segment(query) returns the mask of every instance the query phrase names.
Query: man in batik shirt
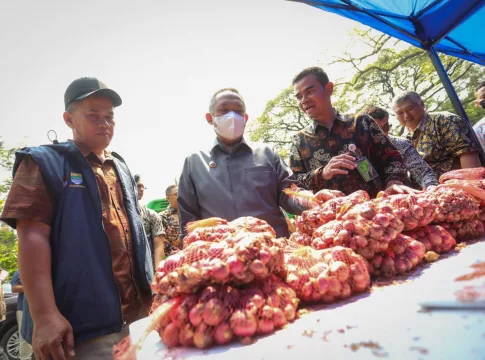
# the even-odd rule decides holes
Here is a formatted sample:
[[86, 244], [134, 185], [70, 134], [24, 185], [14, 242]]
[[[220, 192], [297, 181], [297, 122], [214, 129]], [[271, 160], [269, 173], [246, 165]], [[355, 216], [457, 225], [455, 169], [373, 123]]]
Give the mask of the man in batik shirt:
[[[166, 242], [167, 242], [162, 220], [158, 214], [153, 210], [146, 207], [140, 204], [140, 214], [143, 221], [145, 231], [152, 253], [154, 261], [154, 266], [155, 270], [160, 262], [164, 259], [165, 255], [164, 247]], [[137, 187], [139, 201], [143, 198], [145, 187], [144, 183], [139, 174], [136, 174], [134, 177]]]
[[165, 244], [165, 254], [168, 255], [180, 247], [180, 240], [179, 238], [180, 234], [179, 219], [178, 206], [177, 201], [178, 189], [177, 185], [170, 185], [166, 190], [166, 198], [169, 203], [169, 207], [160, 214], [164, 227], [167, 240]]
[[389, 133], [391, 126], [389, 123], [389, 115], [387, 111], [376, 106], [368, 106], [361, 111], [361, 114], [365, 114], [373, 118], [392, 143], [400, 152], [406, 169], [409, 173], [413, 187], [421, 189], [425, 189], [439, 185], [433, 170], [424, 160], [415, 149], [410, 141], [404, 138], [391, 135]]
[[330, 82], [326, 73], [320, 67], [312, 67], [302, 71], [293, 80], [294, 90], [300, 109], [314, 121], [309, 126], [295, 135], [293, 139], [290, 156], [290, 167], [301, 182], [309, 189], [315, 192], [324, 189], [340, 190], [346, 194], [359, 190], [366, 190], [372, 198], [380, 191], [384, 190], [388, 193], [406, 193], [416, 191], [404, 185], [407, 175], [400, 153], [391, 143], [372, 118], [368, 116], [348, 116], [342, 115], [332, 107], [331, 98], [334, 84]]
[[397, 119], [405, 128], [404, 137], [411, 141], [418, 152], [433, 170], [438, 178], [444, 173], [454, 169], [480, 167], [480, 163], [477, 146], [472, 137], [471, 129], [465, 120], [450, 112], [440, 112], [428, 113], [419, 94], [415, 92], [408, 91], [396, 97], [393, 101], [393, 106]]
[[[485, 80], [478, 85], [475, 91], [475, 102], [476, 106], [482, 108], [480, 109], [485, 110]], [[475, 124], [473, 128], [482, 147], [485, 152], [485, 116]]]

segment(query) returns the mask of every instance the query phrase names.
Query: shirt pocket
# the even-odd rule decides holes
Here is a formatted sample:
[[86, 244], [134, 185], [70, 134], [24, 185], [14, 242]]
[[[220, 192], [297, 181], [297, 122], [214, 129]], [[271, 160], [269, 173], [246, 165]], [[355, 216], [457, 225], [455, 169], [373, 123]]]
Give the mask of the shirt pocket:
[[265, 188], [275, 184], [275, 173], [273, 168], [268, 166], [255, 166], [257, 167], [245, 168], [245, 176], [248, 188]]

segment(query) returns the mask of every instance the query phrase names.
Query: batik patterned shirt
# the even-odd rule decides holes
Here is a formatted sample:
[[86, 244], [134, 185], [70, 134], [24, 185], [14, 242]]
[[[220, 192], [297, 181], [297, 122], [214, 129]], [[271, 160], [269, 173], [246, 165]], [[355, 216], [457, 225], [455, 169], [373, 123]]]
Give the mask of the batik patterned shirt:
[[164, 226], [161, 217], [154, 210], [150, 209], [145, 206], [140, 206], [140, 212], [144, 225], [145, 232], [153, 255], [154, 250], [154, 246], [153, 239], [158, 236], [163, 235], [165, 236]]
[[180, 248], [180, 238], [179, 240], [180, 232], [178, 211], [169, 206], [167, 209], [160, 213], [160, 217], [162, 221], [165, 230], [165, 234], [167, 241], [165, 245], [165, 253], [168, 257], [174, 250]]
[[432, 186], [438, 185], [438, 181], [433, 170], [424, 160], [415, 149], [410, 141], [406, 139], [390, 135], [389, 138], [391, 142], [400, 152], [406, 168], [410, 175], [413, 184], [415, 183], [422, 189]]
[[485, 152], [485, 117], [484, 117], [473, 126], [473, 128], [476, 134], [481, 146]]
[[427, 113], [416, 129], [412, 133], [406, 128], [404, 136], [411, 141], [418, 152], [433, 170], [438, 178], [444, 173], [452, 170], [461, 168], [460, 160], [460, 156], [464, 154], [478, 151], [471, 136], [471, 130], [466, 122], [460, 116], [447, 112], [437, 112], [435, 113]]
[[[392, 144], [373, 119], [366, 115], [357, 117], [342, 115], [338, 113], [330, 129], [315, 121], [302, 131], [297, 132], [293, 139], [290, 154], [290, 166], [300, 182], [307, 188], [315, 192], [324, 189], [340, 190], [346, 194], [359, 190], [366, 190], [372, 198], [380, 191], [394, 184], [403, 184], [406, 180], [407, 174], [400, 153]], [[373, 166], [378, 174], [376, 178], [367, 183], [357, 169], [350, 170], [348, 175], [336, 175], [328, 180], [323, 179], [322, 173], [324, 168], [334, 156], [347, 153], [351, 144], [355, 145], [356, 149], [354, 155], [358, 158], [365, 156]]]

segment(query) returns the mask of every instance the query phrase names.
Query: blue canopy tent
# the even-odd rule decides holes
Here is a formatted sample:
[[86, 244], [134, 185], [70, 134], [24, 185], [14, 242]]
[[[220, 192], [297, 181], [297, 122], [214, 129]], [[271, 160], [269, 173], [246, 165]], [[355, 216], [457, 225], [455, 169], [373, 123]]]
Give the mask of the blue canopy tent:
[[[307, 4], [325, 11], [331, 12], [354, 20], [416, 46], [426, 50], [440, 78], [456, 112], [471, 126], [465, 111], [454, 89], [437, 53], [440, 52], [468, 60], [485, 66], [485, 43], [481, 35], [485, 26], [485, 0], [288, 0]], [[485, 164], [485, 154], [481, 151], [482, 164]], [[480, 147], [474, 132], [471, 131], [480, 151]]]

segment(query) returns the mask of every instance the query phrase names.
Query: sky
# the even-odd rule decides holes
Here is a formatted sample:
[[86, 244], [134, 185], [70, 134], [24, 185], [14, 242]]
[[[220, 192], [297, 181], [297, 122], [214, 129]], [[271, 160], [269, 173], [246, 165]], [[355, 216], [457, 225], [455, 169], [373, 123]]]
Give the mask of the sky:
[[[290, 84], [293, 76], [305, 67], [317, 65], [324, 67], [332, 80], [341, 77], [342, 68], [326, 65], [350, 43], [349, 32], [359, 24], [303, 4], [281, 0], [141, 0], [137, 1], [115, 0], [89, 0], [78, 2], [55, 0], [0, 1], [0, 73], [0, 137], [9, 146], [32, 146], [48, 143], [47, 132], [55, 129], [59, 142], [73, 137], [72, 133], [62, 120], [64, 91], [72, 80], [84, 76], [95, 76], [121, 95], [124, 103], [115, 110], [115, 134], [109, 149], [117, 152], [124, 158], [133, 174], [140, 173], [147, 187], [143, 201], [164, 197], [165, 189], [179, 177], [186, 156], [213, 143], [215, 135], [205, 118], [210, 98], [216, 90], [226, 87], [238, 88], [245, 100], [250, 122], [261, 115], [267, 102]], [[0, 177], [8, 176], [7, 172], [0, 172]]]

